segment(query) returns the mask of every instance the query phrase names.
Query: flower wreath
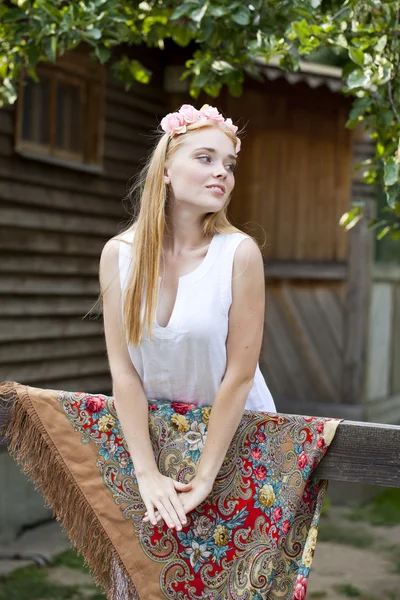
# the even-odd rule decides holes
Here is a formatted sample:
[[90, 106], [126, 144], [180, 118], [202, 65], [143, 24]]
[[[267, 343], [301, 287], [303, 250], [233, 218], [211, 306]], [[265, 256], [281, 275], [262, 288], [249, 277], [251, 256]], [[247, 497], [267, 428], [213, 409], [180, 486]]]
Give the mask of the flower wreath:
[[[167, 114], [161, 121], [161, 127], [165, 132], [170, 133], [171, 137], [187, 132], [187, 126], [199, 122], [209, 120], [219, 125], [223, 124], [230, 129], [235, 135], [239, 127], [234, 125], [230, 118], [226, 119], [219, 112], [217, 108], [210, 106], [206, 104], [199, 110], [188, 104], [184, 104], [177, 112]], [[237, 154], [240, 151], [241, 141], [237, 136], [236, 150]]]

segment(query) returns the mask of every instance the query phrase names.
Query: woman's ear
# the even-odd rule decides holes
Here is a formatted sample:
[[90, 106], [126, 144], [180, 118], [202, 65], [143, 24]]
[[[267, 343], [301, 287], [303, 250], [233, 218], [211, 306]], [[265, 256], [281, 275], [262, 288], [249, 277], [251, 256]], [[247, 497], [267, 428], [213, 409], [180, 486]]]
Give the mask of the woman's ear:
[[166, 167], [164, 170], [164, 181], [166, 185], [170, 184], [171, 181], [169, 175], [168, 176], [168, 171]]

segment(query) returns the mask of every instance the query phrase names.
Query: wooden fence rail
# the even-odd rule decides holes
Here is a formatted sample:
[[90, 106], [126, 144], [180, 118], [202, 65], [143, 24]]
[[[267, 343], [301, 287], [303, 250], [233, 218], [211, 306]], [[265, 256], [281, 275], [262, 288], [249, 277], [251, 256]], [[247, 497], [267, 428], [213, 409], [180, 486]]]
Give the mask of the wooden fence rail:
[[[362, 422], [344, 421], [339, 425], [334, 439], [324, 458], [313, 474], [314, 478], [366, 484], [371, 484], [388, 487], [400, 487], [400, 426]], [[2, 421], [8, 416], [3, 412], [0, 416], [0, 430]], [[4, 442], [0, 439], [0, 451], [5, 449]]]
[[400, 487], [400, 426], [363, 422], [343, 421], [338, 427], [335, 437], [322, 461], [315, 471], [313, 477], [339, 481], [378, 485], [388, 487]]

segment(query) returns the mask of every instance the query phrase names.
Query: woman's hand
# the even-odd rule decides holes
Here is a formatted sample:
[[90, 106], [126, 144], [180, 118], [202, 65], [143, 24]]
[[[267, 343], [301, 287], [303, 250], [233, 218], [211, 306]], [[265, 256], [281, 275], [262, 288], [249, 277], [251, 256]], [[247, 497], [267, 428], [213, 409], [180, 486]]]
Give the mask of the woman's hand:
[[155, 525], [158, 521], [155, 515], [155, 509], [158, 510], [157, 514], [166, 522], [169, 527], [181, 530], [183, 525], [187, 522], [183, 506], [177, 492], [185, 492], [191, 489], [193, 483], [184, 484], [163, 475], [157, 470], [138, 477], [139, 492], [147, 509], [146, 513], [147, 518], [142, 520], [150, 521]]
[[[191, 488], [178, 494], [179, 499], [182, 505], [185, 514], [193, 510], [204, 501], [211, 492], [213, 487], [212, 483], [197, 477], [193, 477], [195, 478], [190, 482]], [[155, 513], [155, 518], [158, 523], [164, 517], [160, 511]], [[149, 522], [149, 514], [147, 511], [142, 521]]]

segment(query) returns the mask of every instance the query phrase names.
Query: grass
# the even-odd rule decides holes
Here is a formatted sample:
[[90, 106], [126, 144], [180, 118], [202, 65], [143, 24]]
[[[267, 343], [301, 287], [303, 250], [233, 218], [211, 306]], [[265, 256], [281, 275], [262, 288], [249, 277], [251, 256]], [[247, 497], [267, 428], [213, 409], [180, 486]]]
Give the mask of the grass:
[[77, 555], [77, 554], [74, 550], [70, 549], [56, 556], [53, 560], [54, 566], [63, 566], [85, 572], [89, 572], [88, 571], [84, 564], [83, 558]]
[[340, 594], [347, 597], [355, 597], [359, 598], [362, 596], [362, 592], [357, 588], [354, 586], [350, 584], [339, 584], [334, 586], [334, 589]]
[[387, 489], [376, 497], [372, 502], [365, 506], [353, 509], [348, 515], [348, 519], [354, 521], [366, 521], [374, 525], [387, 526], [391, 526], [400, 525], [400, 488], [395, 488], [393, 489]]
[[[94, 584], [92, 585], [79, 586], [72, 583], [71, 585], [62, 585], [54, 583], [48, 580], [48, 574], [53, 567], [42, 568], [35, 566], [19, 569], [5, 576], [0, 576], [0, 600], [105, 600], [106, 596], [99, 591]], [[75, 570], [87, 572], [82, 560], [73, 550], [69, 550], [55, 557], [53, 561], [53, 566], [63, 566]], [[73, 581], [73, 572], [70, 580]]]
[[0, 600], [42, 600], [49, 599], [66, 600], [73, 599], [80, 600], [81, 595], [77, 596], [79, 591], [78, 587], [73, 585], [69, 586], [59, 585], [47, 582], [47, 574], [46, 570], [38, 567], [27, 567], [29, 568], [19, 569], [13, 572], [9, 575], [0, 577]]
[[367, 548], [372, 546], [374, 542], [374, 537], [370, 534], [361, 529], [359, 529], [352, 527], [347, 528], [332, 524], [321, 520], [319, 533], [318, 536], [318, 541], [332, 542], [358, 548]]

